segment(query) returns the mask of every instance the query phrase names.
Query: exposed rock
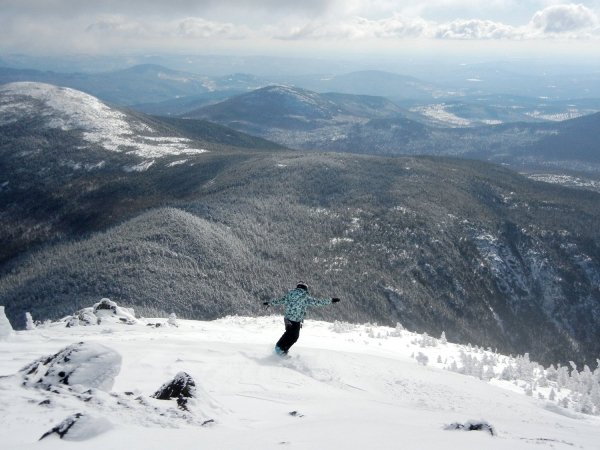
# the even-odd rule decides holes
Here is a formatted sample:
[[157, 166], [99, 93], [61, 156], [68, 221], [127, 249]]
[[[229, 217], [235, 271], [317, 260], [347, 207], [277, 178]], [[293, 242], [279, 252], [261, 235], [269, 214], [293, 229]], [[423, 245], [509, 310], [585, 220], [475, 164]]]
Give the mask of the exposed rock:
[[115, 376], [119, 373], [121, 364], [121, 356], [115, 351], [100, 344], [80, 342], [69, 346], [53, 355], [40, 358], [20, 370], [23, 377], [25, 386], [45, 389], [51, 391], [59, 385], [67, 386], [81, 385], [86, 387], [109, 391], [113, 386]]
[[495, 435], [495, 431], [493, 427], [488, 423], [484, 421], [468, 421], [463, 424], [459, 423], [453, 423], [448, 425], [443, 428], [446, 430], [453, 430], [476, 431], [482, 431], [489, 432], [493, 436]]
[[107, 419], [93, 417], [81, 413], [77, 413], [70, 416], [41, 436], [40, 441], [50, 436], [56, 435], [61, 439], [73, 441], [81, 441], [89, 439], [98, 435], [113, 427]]
[[153, 394], [151, 397], [162, 400], [168, 400], [174, 398], [190, 398], [195, 397], [196, 391], [196, 384], [192, 377], [185, 372], [179, 372], [172, 380], [162, 385], [160, 389]]

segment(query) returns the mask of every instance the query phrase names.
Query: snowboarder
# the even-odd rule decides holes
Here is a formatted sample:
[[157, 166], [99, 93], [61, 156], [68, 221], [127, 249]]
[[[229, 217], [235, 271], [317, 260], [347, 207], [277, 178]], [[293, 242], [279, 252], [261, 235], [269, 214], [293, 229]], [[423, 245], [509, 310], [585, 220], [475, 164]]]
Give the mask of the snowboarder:
[[264, 302], [264, 306], [275, 305], [285, 305], [284, 321], [285, 325], [285, 331], [275, 346], [275, 352], [279, 355], [286, 355], [291, 347], [298, 339], [307, 308], [310, 306], [324, 306], [339, 302], [340, 298], [322, 299], [316, 299], [308, 295], [308, 287], [305, 282], [299, 281], [295, 289], [290, 290], [286, 295], [279, 299]]

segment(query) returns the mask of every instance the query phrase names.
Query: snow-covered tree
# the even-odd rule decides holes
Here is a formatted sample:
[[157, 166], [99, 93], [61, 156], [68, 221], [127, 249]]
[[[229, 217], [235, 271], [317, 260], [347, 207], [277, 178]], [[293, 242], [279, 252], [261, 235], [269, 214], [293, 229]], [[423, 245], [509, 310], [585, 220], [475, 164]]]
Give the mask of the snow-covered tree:
[[496, 377], [495, 372], [493, 366], [489, 365], [488, 365], [484, 373], [484, 379], [486, 380], [490, 380]]
[[569, 380], [569, 375], [567, 367], [559, 365], [557, 371], [557, 385], [559, 388], [566, 387], [568, 386]]
[[32, 330], [36, 328], [36, 326], [33, 320], [32, 316], [30, 312], [26, 312], [25, 314], [26, 320], [26, 330]]
[[440, 343], [443, 345], [447, 344], [448, 341], [447, 340], [446, 336], [445, 331], [442, 331], [440, 338]]
[[7, 337], [13, 334], [13, 329], [8, 319], [5, 314], [4, 307], [5, 306], [0, 306], [0, 339], [3, 338]]

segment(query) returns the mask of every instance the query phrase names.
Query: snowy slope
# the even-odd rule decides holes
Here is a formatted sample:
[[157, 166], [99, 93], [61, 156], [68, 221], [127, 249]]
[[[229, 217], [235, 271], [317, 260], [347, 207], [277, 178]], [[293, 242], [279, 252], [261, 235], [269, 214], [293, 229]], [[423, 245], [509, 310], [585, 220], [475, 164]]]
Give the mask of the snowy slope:
[[175, 136], [163, 136], [147, 124], [125, 113], [110, 107], [94, 97], [76, 90], [42, 83], [28, 82], [16, 82], [0, 86], [0, 125], [10, 124], [22, 120], [33, 120], [41, 118], [47, 128], [56, 128], [66, 131], [81, 131], [83, 139], [91, 144], [97, 144], [111, 151], [120, 151], [146, 158], [153, 158], [170, 155], [193, 154], [204, 153], [205, 149], [193, 148], [191, 140]]
[[[3, 449], [64, 448], [65, 444], [55, 434], [38, 443], [40, 437], [69, 416], [79, 413], [84, 417], [69, 439], [76, 441], [77, 448], [104, 449], [108, 448], [151, 449], [178, 448], [226, 449], [272, 449], [287, 448], [310, 449], [400, 449], [481, 449], [598, 448], [600, 417], [581, 414], [522, 392], [515, 384], [497, 380], [488, 382], [442, 369], [460, 361], [460, 351], [479, 358], [493, 354], [392, 328], [307, 321], [289, 360], [272, 355], [272, 345], [283, 329], [280, 316], [256, 318], [230, 317], [210, 322], [145, 319], [130, 325], [104, 319], [99, 326], [65, 326], [66, 321], [20, 332], [0, 342], [0, 376], [0, 406]], [[111, 393], [81, 386], [53, 388], [56, 392], [21, 386], [21, 369], [33, 361], [78, 342], [86, 342], [88, 352], [114, 350], [122, 359]], [[191, 375], [197, 383], [197, 394], [186, 412], [177, 408], [174, 402], [149, 398], [164, 383], [182, 371]], [[449, 431], [446, 425], [482, 421], [492, 426], [495, 436], [486, 431]]]

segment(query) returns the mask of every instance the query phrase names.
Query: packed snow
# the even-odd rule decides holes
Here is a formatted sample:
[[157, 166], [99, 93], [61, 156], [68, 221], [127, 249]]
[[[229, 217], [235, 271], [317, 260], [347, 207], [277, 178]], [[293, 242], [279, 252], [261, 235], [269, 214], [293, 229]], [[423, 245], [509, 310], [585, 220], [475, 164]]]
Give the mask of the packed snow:
[[599, 405], [595, 403], [600, 383], [600, 369], [569, 370], [564, 367], [544, 369], [526, 356], [511, 358], [482, 348], [449, 343], [442, 331], [439, 338], [407, 331], [399, 324], [394, 328], [369, 324], [331, 323], [307, 320], [288, 359], [273, 355], [273, 346], [284, 329], [281, 316], [251, 318], [229, 317], [209, 322], [184, 320], [175, 317], [152, 319], [134, 318], [133, 311], [106, 299], [55, 323], [38, 324], [35, 329], [20, 331], [0, 342], [0, 418], [3, 430], [2, 449], [64, 448], [66, 439], [79, 448], [100, 449], [110, 448], [149, 449], [180, 448], [226, 449], [254, 448], [345, 449], [510, 449], [569, 448], [598, 449]]
[[73, 89], [33, 82], [16, 82], [0, 86], [0, 125], [12, 123], [25, 118], [43, 117], [47, 127], [61, 129], [67, 131], [75, 130], [81, 132], [84, 139], [91, 144], [98, 144], [108, 150], [124, 152], [147, 158], [155, 158], [170, 155], [204, 154], [205, 149], [193, 148], [191, 139], [173, 136], [157, 136], [150, 126], [135, 118], [108, 106], [95, 97]]

